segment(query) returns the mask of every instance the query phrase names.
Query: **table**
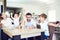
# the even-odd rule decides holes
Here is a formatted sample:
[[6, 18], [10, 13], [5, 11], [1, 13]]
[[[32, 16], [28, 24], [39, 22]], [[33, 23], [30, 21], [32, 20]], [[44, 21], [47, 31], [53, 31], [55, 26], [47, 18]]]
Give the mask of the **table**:
[[[20, 40], [26, 38], [26, 40], [29, 38], [35, 37], [38, 36], [38, 37], [41, 36], [41, 32], [42, 32], [46, 31], [42, 29], [16, 29], [18, 28], [12, 29], [6, 28], [2, 28], [1, 32], [2, 30], [2, 35], [1, 33], [2, 37], [2, 40], [8, 40], [8, 38], [12, 38], [12, 40]], [[5, 37], [4, 38], [4, 36], [5, 36]]]

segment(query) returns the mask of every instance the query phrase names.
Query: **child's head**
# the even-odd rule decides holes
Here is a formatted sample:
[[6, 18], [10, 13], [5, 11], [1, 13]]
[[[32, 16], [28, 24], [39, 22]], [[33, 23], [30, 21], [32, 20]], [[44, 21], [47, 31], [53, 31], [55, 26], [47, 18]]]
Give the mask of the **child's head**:
[[42, 20], [42, 22], [46, 20], [47, 16], [46, 14], [42, 13], [43, 14], [39, 15], [40, 19], [41, 22]]
[[19, 14], [15, 13], [14, 16], [14, 18], [18, 18], [19, 16]]

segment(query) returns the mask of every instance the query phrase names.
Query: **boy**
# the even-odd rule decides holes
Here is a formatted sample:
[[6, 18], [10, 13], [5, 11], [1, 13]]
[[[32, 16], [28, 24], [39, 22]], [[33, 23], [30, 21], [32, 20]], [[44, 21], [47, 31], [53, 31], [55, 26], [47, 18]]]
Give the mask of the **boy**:
[[49, 36], [49, 33], [48, 25], [53, 25], [51, 26], [58, 27], [60, 25], [58, 24], [49, 23], [45, 20], [47, 19], [47, 15], [43, 13], [40, 15], [39, 14], [40, 20], [40, 24], [41, 28], [47, 30], [43, 33], [46, 34], [44, 36], [45, 40], [49, 38], [50, 34]]

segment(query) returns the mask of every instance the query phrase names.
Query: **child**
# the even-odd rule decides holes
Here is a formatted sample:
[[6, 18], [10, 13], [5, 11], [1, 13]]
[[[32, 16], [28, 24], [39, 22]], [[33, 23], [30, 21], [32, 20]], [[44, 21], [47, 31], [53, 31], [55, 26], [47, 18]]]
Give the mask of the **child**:
[[21, 21], [19, 21], [20, 15], [19, 17], [19, 13], [20, 12], [13, 14], [13, 18], [11, 14], [11, 18], [13, 19], [14, 26], [18, 28], [19, 28], [19, 25]]
[[19, 18], [18, 14], [14, 14], [14, 17], [11, 16], [13, 20], [13, 22], [15, 27], [19, 26]]
[[1, 21], [2, 27], [6, 27], [11, 28], [12, 26], [12, 20], [9, 18], [6, 17], [8, 16], [4, 13], [2, 13], [2, 17], [3, 19]]
[[50, 35], [49, 34], [48, 24], [49, 25], [53, 25], [51, 26], [58, 27], [60, 25], [58, 24], [49, 23], [45, 20], [47, 19], [47, 15], [43, 13], [40, 15], [39, 14], [40, 20], [40, 24], [41, 28], [47, 30], [43, 33], [45, 34], [44, 38], [47, 39], [48, 39]]

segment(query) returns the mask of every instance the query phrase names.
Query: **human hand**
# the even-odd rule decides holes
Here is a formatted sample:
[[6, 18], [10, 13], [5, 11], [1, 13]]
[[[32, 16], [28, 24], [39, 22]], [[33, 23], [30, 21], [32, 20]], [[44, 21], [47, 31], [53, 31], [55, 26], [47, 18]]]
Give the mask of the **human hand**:
[[30, 26], [26, 28], [30, 29], [34, 29], [34, 27], [32, 26]]
[[60, 24], [56, 24], [55, 27], [59, 27]]

